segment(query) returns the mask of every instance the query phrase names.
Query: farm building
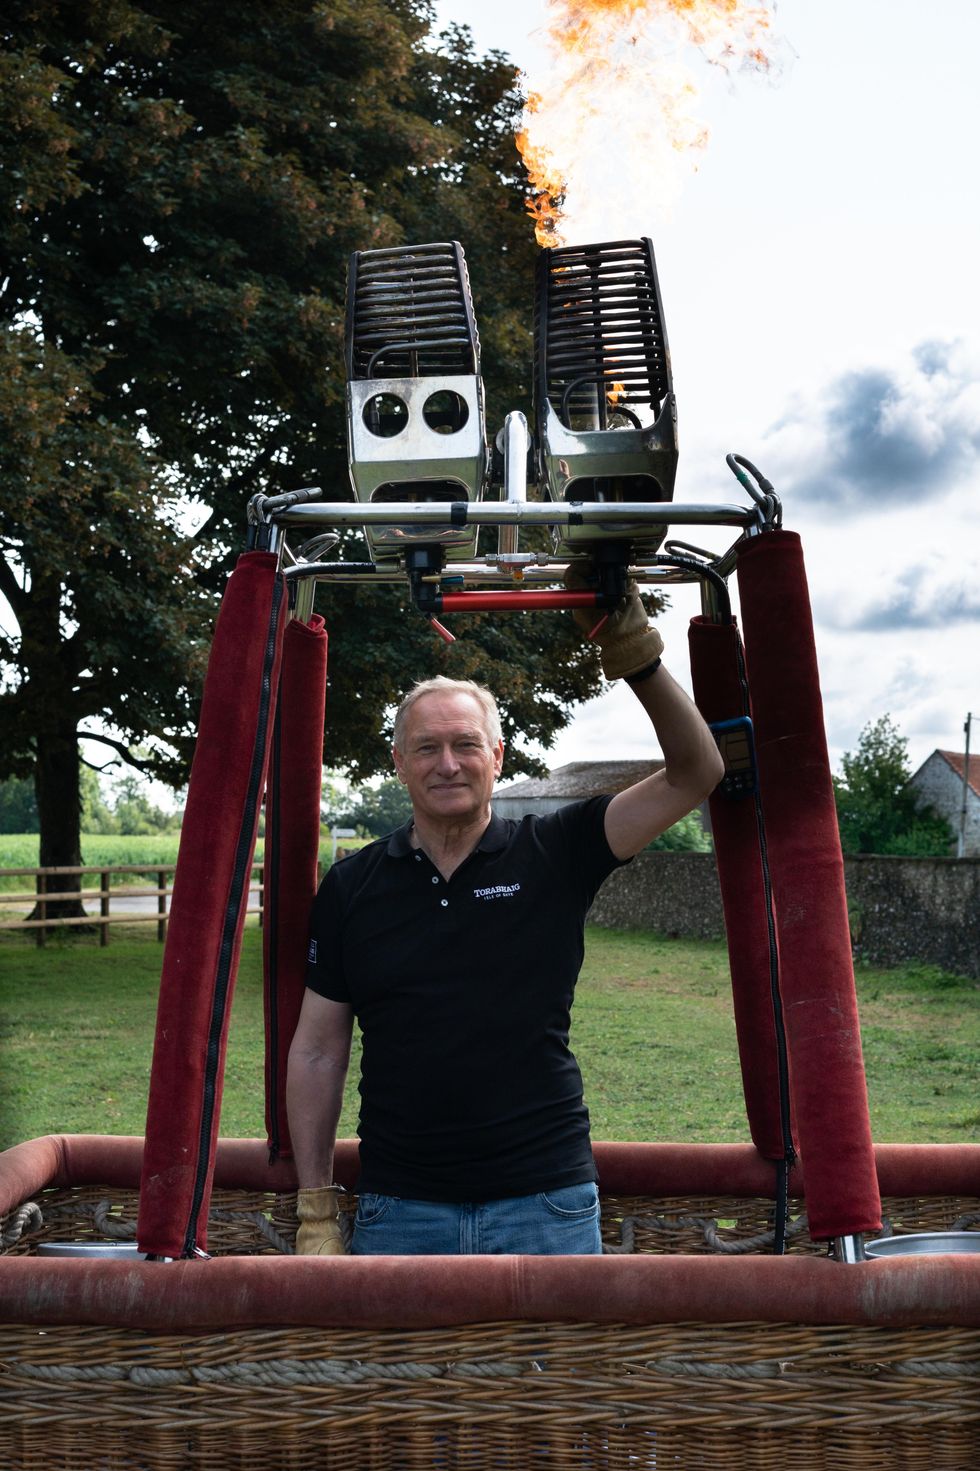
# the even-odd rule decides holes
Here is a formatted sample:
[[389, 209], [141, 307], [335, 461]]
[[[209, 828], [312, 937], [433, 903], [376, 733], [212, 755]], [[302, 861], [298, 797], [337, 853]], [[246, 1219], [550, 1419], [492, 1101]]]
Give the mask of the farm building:
[[529, 814], [541, 815], [556, 811], [568, 803], [606, 794], [615, 794], [662, 769], [665, 763], [659, 758], [600, 762], [591, 761], [573, 762], [558, 768], [546, 777], [520, 780], [504, 785], [496, 790], [493, 797], [493, 810], [501, 817], [518, 819]]
[[[948, 821], [958, 839], [961, 831], [964, 791], [964, 753], [936, 749], [911, 777], [909, 783], [925, 806], [931, 807]], [[974, 754], [969, 757], [966, 786], [966, 805], [964, 841], [960, 856], [971, 857], [980, 856], [980, 755]]]

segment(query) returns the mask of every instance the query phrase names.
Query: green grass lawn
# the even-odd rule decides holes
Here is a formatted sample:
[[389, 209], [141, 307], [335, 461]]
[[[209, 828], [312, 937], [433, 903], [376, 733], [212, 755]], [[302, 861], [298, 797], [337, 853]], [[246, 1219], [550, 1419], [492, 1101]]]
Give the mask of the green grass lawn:
[[[575, 1041], [597, 1138], [739, 1142], [746, 1138], [725, 947], [720, 943], [666, 940], [648, 934], [592, 929], [576, 1004]], [[19, 936], [2, 935], [0, 958], [0, 1145], [50, 1132], [143, 1133], [161, 948], [145, 931], [118, 925], [106, 950], [90, 937], [56, 940], [39, 950]], [[980, 986], [921, 966], [888, 971], [861, 967], [858, 980], [874, 1138], [880, 1141], [965, 1142], [976, 1139], [980, 1117], [976, 1081], [980, 1067]], [[257, 1136], [263, 1133], [263, 1058], [260, 931], [248, 929], [232, 1019], [221, 1126], [224, 1136]], [[352, 1080], [340, 1132], [355, 1133], [356, 1091]]]

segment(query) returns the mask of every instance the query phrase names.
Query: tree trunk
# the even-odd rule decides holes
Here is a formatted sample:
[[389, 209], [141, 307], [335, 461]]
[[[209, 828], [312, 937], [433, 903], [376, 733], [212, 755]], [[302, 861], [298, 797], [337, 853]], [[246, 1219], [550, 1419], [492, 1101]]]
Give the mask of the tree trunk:
[[[40, 836], [39, 863], [40, 868], [81, 865], [81, 812], [78, 741], [74, 725], [38, 733], [35, 773], [35, 786]], [[67, 899], [46, 902], [46, 918], [77, 918], [87, 916], [81, 900]], [[48, 888], [54, 891], [81, 890], [81, 878], [77, 874], [48, 879]], [[36, 908], [28, 918], [42, 918]]]

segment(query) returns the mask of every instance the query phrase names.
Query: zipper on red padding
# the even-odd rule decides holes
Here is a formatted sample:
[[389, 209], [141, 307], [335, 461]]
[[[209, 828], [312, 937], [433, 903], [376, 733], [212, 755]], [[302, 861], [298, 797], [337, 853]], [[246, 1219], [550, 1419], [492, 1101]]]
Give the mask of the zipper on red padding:
[[230, 979], [235, 937], [243, 897], [247, 893], [255, 818], [261, 795], [260, 789], [268, 739], [269, 712], [272, 696], [272, 673], [275, 662], [278, 627], [283, 595], [283, 581], [277, 577], [274, 589], [263, 664], [258, 721], [244, 809], [237, 842], [231, 888], [224, 918], [208, 1036], [197, 1169], [182, 1254], [186, 1258], [204, 1255], [196, 1243], [198, 1221], [210, 1164], [210, 1139], [215, 1107], [220, 1045]]

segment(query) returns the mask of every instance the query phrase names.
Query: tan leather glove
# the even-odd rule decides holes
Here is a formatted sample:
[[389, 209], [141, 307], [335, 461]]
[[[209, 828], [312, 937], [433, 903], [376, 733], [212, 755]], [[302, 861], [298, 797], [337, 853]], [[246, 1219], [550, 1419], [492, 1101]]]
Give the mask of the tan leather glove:
[[[649, 667], [660, 657], [664, 647], [662, 637], [654, 626], [650, 625], [635, 583], [631, 579], [623, 600], [608, 616], [594, 634], [594, 642], [598, 645], [603, 672], [608, 680], [628, 678]], [[573, 609], [574, 620], [587, 636], [602, 618], [602, 609]], [[565, 585], [571, 590], [584, 590], [591, 586], [590, 580], [578, 566], [570, 564], [565, 575]]]
[[345, 1255], [346, 1251], [340, 1227], [338, 1197], [342, 1187], [331, 1185], [322, 1187], [299, 1190], [297, 1196], [297, 1215], [300, 1223], [296, 1238], [295, 1253], [301, 1255]]

